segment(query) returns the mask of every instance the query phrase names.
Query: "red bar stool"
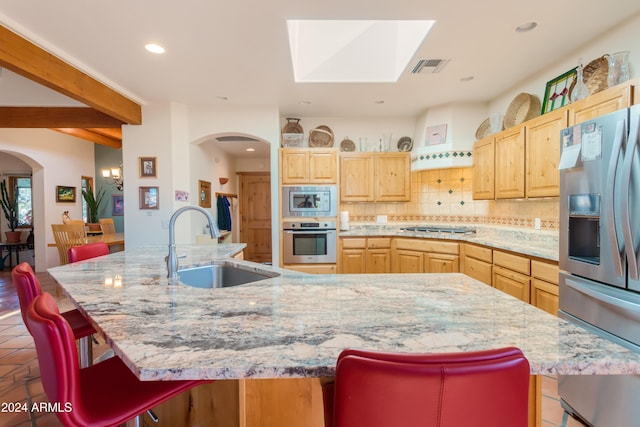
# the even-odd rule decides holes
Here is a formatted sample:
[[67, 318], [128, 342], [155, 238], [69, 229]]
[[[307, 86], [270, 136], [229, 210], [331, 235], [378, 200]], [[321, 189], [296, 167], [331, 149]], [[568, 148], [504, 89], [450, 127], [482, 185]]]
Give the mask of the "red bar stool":
[[419, 426], [460, 427], [528, 427], [528, 398], [530, 370], [528, 361], [518, 348], [509, 348], [473, 352], [418, 354], [387, 353], [359, 350], [346, 350], [341, 353], [337, 361], [335, 382], [323, 385], [325, 417], [325, 427], [392, 427]]
[[[26, 311], [33, 299], [42, 293], [42, 289], [40, 283], [32, 269], [28, 263], [24, 262], [16, 266], [12, 271], [12, 280], [16, 289], [19, 299], [22, 317], [26, 326]], [[84, 368], [92, 364], [93, 356], [93, 349], [90, 340], [96, 331], [86, 318], [76, 308], [61, 314], [69, 323], [73, 332], [75, 339], [79, 340], [80, 354], [80, 366]]]
[[107, 244], [103, 242], [98, 242], [77, 246], [70, 247], [68, 251], [69, 263], [72, 263], [81, 261], [100, 256], [107, 255], [109, 254], [109, 249]]
[[49, 402], [62, 408], [73, 408], [69, 411], [61, 410], [55, 412], [58, 418], [66, 427], [102, 427], [117, 426], [139, 416], [149, 409], [160, 404], [181, 393], [207, 381], [139, 381], [119, 357], [110, 358], [84, 369], [79, 369], [76, 347], [70, 325], [60, 314], [54, 298], [49, 293], [43, 293], [35, 298], [27, 310], [27, 326], [34, 339], [39, 362], [42, 384]]

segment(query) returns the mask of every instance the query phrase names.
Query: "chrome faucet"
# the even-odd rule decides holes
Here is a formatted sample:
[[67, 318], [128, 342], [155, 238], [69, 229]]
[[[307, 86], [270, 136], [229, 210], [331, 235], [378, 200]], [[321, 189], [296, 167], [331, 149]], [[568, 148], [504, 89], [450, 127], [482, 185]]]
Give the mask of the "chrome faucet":
[[178, 258], [176, 254], [175, 241], [175, 221], [180, 214], [188, 210], [195, 210], [204, 214], [208, 219], [210, 233], [212, 238], [219, 238], [221, 235], [220, 231], [210, 212], [198, 206], [190, 206], [186, 206], [179, 209], [174, 212], [169, 222], [169, 253], [166, 259], [168, 273], [167, 278], [173, 278], [177, 277], [178, 263]]

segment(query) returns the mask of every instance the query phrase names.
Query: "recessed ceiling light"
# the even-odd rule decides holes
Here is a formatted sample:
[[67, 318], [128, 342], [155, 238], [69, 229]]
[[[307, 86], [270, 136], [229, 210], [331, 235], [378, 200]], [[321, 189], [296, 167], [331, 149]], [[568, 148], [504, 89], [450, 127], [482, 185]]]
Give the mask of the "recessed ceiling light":
[[515, 30], [516, 32], [520, 32], [522, 33], [531, 31], [536, 28], [538, 24], [534, 21], [530, 21], [522, 24], [516, 27]]
[[153, 43], [150, 43], [145, 45], [145, 49], [150, 52], [156, 54], [163, 54], [165, 51], [165, 49], [161, 46], [157, 44]]
[[255, 148], [247, 148], [246, 151], [249, 152], [254, 152], [255, 150]]
[[305, 101], [300, 101], [300, 104], [304, 105], [308, 105], [312, 104], [312, 102], [307, 100], [303, 100]]
[[474, 76], [466, 76], [461, 78], [460, 77], [460, 82], [468, 82], [473, 80], [474, 78]]
[[225, 101], [229, 99], [227, 96], [216, 96], [216, 99]]
[[383, 100], [376, 100], [372, 102], [375, 104], [383, 104], [386, 102]]

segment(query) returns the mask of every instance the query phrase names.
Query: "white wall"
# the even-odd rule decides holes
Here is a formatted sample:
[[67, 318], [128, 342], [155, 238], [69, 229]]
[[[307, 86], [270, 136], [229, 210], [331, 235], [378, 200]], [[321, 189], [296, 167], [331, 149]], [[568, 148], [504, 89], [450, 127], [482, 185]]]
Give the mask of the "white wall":
[[[70, 216], [75, 219], [81, 219], [81, 176], [94, 176], [94, 144], [64, 134], [46, 129], [0, 129], [0, 151], [16, 156], [32, 168], [34, 230], [36, 270], [41, 271], [60, 263], [56, 247], [49, 248], [46, 244], [54, 242], [50, 224], [61, 223], [61, 215], [66, 210], [70, 211]], [[56, 187], [59, 185], [76, 187], [76, 203], [56, 203]]]

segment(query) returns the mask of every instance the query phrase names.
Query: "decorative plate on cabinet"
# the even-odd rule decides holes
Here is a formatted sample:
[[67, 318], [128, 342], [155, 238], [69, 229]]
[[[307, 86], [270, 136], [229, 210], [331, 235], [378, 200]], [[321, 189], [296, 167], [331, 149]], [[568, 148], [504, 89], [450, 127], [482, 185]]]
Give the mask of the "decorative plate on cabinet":
[[355, 143], [347, 137], [346, 137], [341, 141], [340, 146], [340, 150], [344, 152], [350, 152], [355, 151], [356, 147]]
[[404, 136], [406, 137], [401, 137], [398, 141], [397, 145], [398, 151], [403, 152], [407, 152], [412, 150], [413, 144], [412, 140], [410, 137]]

